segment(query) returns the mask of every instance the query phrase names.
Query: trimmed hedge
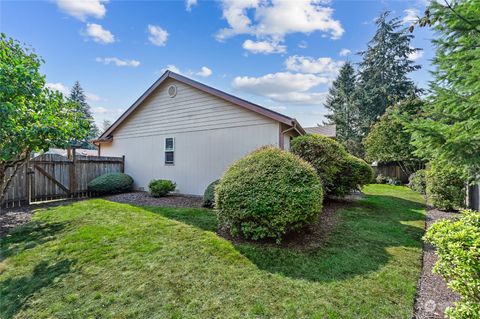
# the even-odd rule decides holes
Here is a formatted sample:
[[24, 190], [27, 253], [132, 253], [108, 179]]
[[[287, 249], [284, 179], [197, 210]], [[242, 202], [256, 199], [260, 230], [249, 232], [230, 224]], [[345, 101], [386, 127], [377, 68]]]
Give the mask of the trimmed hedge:
[[352, 190], [360, 190], [362, 186], [363, 186], [372, 182], [374, 173], [372, 168], [363, 160], [349, 154], [341, 163], [341, 169], [340, 174], [337, 175], [335, 182], [331, 188], [331, 192], [337, 196], [345, 196], [349, 194]]
[[133, 185], [133, 179], [129, 175], [122, 173], [107, 173], [96, 178], [89, 182], [87, 186], [88, 190], [101, 194], [113, 194], [118, 193], [127, 192], [131, 190]]
[[427, 171], [424, 169], [422, 169], [417, 171], [409, 176], [409, 180], [408, 187], [412, 189], [414, 191], [424, 195], [426, 194], [426, 183], [427, 183], [426, 179], [427, 175]]
[[323, 192], [319, 178], [311, 165], [294, 154], [272, 147], [265, 147], [251, 153], [233, 164], [225, 173], [215, 188], [215, 202], [220, 226], [228, 228], [232, 236], [240, 235], [246, 238], [256, 240], [267, 238], [273, 238], [279, 243], [284, 235], [315, 221], [322, 207]]
[[463, 172], [458, 168], [445, 163], [432, 163], [426, 174], [426, 190], [427, 198], [430, 204], [435, 207], [442, 210], [452, 210], [464, 207], [466, 193], [465, 188], [465, 180]]
[[362, 160], [351, 155], [347, 152], [341, 144], [334, 140], [317, 134], [296, 137], [291, 144], [291, 151], [305, 160], [312, 164], [320, 178], [326, 194], [336, 196], [344, 196], [364, 185], [372, 182], [373, 174], [372, 168]]
[[175, 190], [176, 186], [176, 184], [169, 180], [159, 179], [157, 180], [151, 180], [148, 187], [149, 187], [149, 193], [154, 197], [161, 197], [165, 196], [170, 192]]
[[219, 180], [216, 180], [208, 185], [204, 193], [203, 200], [203, 206], [206, 207], [210, 208], [214, 207], [215, 201], [215, 186], [218, 184]]
[[438, 260], [433, 270], [436, 273], [442, 276], [447, 282], [449, 287], [460, 295], [461, 299], [455, 303], [455, 307], [448, 307], [445, 314], [450, 318], [455, 319], [480, 318], [480, 213], [472, 210], [464, 210], [459, 220], [442, 220], [433, 224], [427, 232], [424, 239], [435, 246], [437, 250]]

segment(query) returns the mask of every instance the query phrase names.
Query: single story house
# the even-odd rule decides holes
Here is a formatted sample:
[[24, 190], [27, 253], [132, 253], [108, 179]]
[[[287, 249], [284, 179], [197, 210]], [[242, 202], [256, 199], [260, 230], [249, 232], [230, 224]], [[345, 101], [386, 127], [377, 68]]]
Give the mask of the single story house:
[[270, 145], [289, 150], [291, 138], [307, 133], [295, 119], [226, 93], [168, 70], [94, 142], [99, 148], [99, 156], [125, 156], [125, 172], [134, 178], [136, 189], [146, 190], [151, 179], [169, 179], [176, 183], [178, 193], [196, 195], [203, 195], [204, 190], [211, 182], [220, 178], [225, 170], [235, 161], [261, 146]]

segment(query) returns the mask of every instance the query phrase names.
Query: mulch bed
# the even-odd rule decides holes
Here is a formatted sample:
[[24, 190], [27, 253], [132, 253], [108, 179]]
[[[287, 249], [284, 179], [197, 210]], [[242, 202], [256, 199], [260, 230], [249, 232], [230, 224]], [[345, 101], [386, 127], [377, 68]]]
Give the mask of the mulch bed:
[[288, 248], [298, 250], [313, 250], [322, 247], [325, 243], [328, 237], [334, 229], [339, 220], [339, 216], [338, 212], [343, 209], [353, 206], [356, 201], [362, 197], [362, 194], [358, 193], [359, 194], [350, 195], [343, 199], [335, 198], [330, 198], [324, 202], [322, 211], [316, 223], [308, 226], [296, 232], [291, 234], [284, 238], [280, 245], [277, 244], [272, 240], [251, 241], [240, 237], [235, 237], [231, 235], [228, 229], [222, 228], [217, 231], [217, 234], [235, 244], [248, 243], [263, 246]]
[[149, 206], [172, 207], [202, 207], [203, 198], [199, 196], [192, 196], [172, 194], [164, 197], [154, 197], [150, 196], [147, 192], [131, 192], [127, 193], [119, 194], [103, 197], [104, 199], [115, 202], [122, 203], [130, 204], [140, 206]]
[[[431, 319], [444, 318], [444, 312], [446, 308], [453, 305], [455, 301], [459, 301], [459, 296], [448, 288], [443, 278], [437, 275], [432, 273], [432, 269], [437, 260], [437, 256], [434, 248], [431, 244], [424, 243], [423, 248], [423, 263], [422, 272], [417, 287], [417, 292], [414, 309], [414, 318], [419, 319]], [[458, 213], [454, 212], [446, 212], [435, 209], [428, 209], [426, 217], [426, 227], [427, 229], [435, 222], [440, 219], [450, 219], [458, 217]]]

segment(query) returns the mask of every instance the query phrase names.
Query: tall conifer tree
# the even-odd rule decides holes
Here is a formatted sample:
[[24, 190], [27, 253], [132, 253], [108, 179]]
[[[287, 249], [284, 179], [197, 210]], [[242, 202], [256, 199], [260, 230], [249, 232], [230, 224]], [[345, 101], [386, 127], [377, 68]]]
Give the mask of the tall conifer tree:
[[336, 124], [337, 136], [338, 141], [344, 145], [350, 153], [360, 156], [362, 155], [361, 139], [359, 129], [359, 122], [358, 105], [356, 101], [356, 87], [355, 70], [350, 62], [346, 62], [342, 67], [337, 78], [333, 83], [328, 95], [325, 106], [331, 113], [326, 116], [328, 120], [327, 124]]
[[359, 65], [358, 91], [357, 95], [359, 99], [359, 112], [362, 129], [364, 136], [368, 133], [370, 126], [383, 115], [387, 107], [409, 96], [413, 96], [418, 90], [413, 82], [408, 76], [409, 73], [420, 68], [420, 66], [415, 64], [410, 58], [417, 50], [410, 45], [413, 35], [409, 34], [407, 29], [402, 26], [402, 22], [398, 18], [388, 19], [390, 13], [386, 11], [379, 16], [376, 21], [377, 30], [373, 38], [368, 44], [368, 49], [360, 53], [363, 60]]
[[95, 148], [89, 141], [99, 136], [99, 131], [96, 125], [90, 110], [90, 107], [86, 101], [86, 97], [82, 87], [78, 81], [76, 81], [70, 92], [69, 101], [76, 103], [78, 107], [78, 111], [81, 115], [81, 117], [87, 120], [90, 124], [90, 128], [87, 135], [84, 140], [81, 141], [81, 148]]

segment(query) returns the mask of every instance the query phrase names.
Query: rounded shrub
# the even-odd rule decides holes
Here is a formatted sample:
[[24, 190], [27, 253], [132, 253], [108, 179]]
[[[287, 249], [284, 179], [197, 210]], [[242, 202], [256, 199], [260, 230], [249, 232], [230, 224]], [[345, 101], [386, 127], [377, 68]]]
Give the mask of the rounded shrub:
[[122, 173], [107, 173], [96, 178], [89, 182], [87, 186], [88, 190], [101, 194], [113, 194], [118, 193], [127, 192], [131, 190], [133, 185], [133, 179], [129, 175]]
[[336, 189], [337, 178], [344, 168], [343, 163], [344, 161], [349, 155], [343, 147], [335, 140], [316, 134], [311, 135], [305, 135], [294, 138], [291, 144], [291, 152], [299, 156], [308, 162], [312, 164], [320, 178], [326, 194], [331, 195], [341, 195], [336, 193], [332, 190]]
[[372, 168], [363, 160], [349, 154], [346, 158], [341, 161], [341, 173], [337, 177], [330, 191], [337, 196], [344, 196], [349, 194], [353, 190], [360, 190], [362, 186], [363, 186], [372, 182], [374, 173]]
[[218, 184], [219, 180], [217, 180], [209, 184], [204, 193], [203, 200], [203, 206], [211, 208], [214, 207], [215, 201], [215, 186]]
[[322, 207], [323, 192], [319, 177], [311, 165], [294, 154], [272, 147], [264, 147], [235, 162], [225, 173], [215, 188], [215, 203], [220, 226], [228, 228], [233, 236], [240, 235], [246, 238], [256, 240], [264, 238], [273, 238], [279, 243], [284, 235], [315, 221]]
[[149, 187], [149, 193], [154, 197], [162, 197], [168, 195], [168, 193], [175, 190], [176, 186], [176, 184], [169, 180], [159, 179], [157, 180], [151, 180], [148, 187]]
[[408, 187], [412, 189], [414, 191], [424, 195], [426, 194], [426, 176], [427, 172], [424, 168], [413, 173], [409, 176], [409, 180]]
[[432, 163], [426, 174], [426, 190], [427, 198], [430, 204], [435, 207], [442, 210], [449, 210], [458, 209], [464, 206], [466, 193], [465, 190], [465, 178], [463, 172], [458, 168], [448, 164], [442, 163]]
[[366, 162], [348, 153], [341, 144], [333, 139], [314, 134], [297, 137], [291, 142], [291, 151], [305, 160], [312, 164], [320, 178], [326, 194], [336, 196], [344, 196], [366, 184], [371, 183], [373, 176], [373, 170]]

